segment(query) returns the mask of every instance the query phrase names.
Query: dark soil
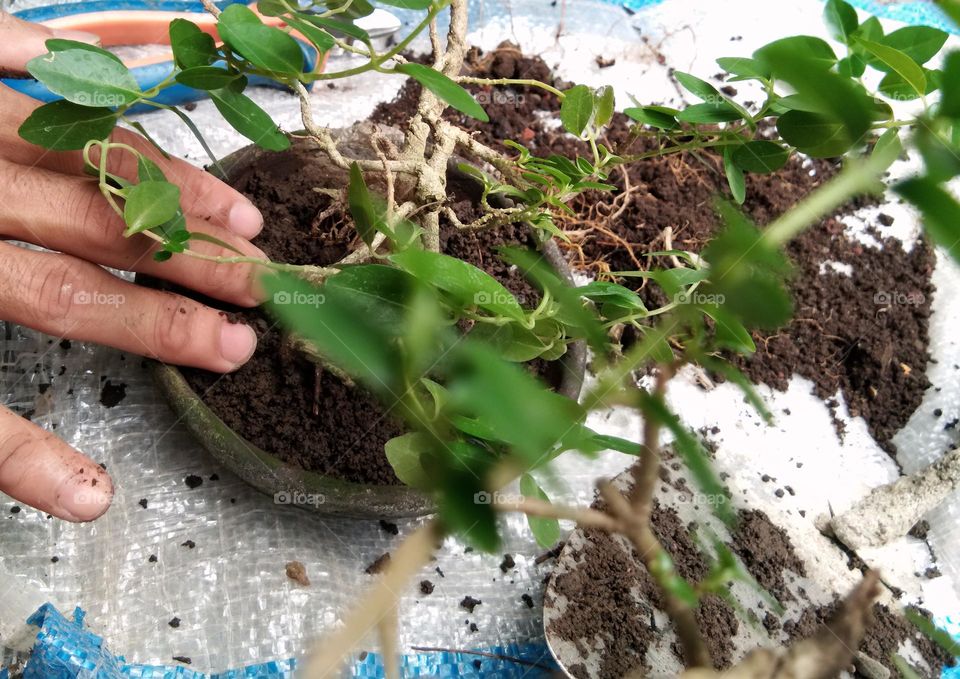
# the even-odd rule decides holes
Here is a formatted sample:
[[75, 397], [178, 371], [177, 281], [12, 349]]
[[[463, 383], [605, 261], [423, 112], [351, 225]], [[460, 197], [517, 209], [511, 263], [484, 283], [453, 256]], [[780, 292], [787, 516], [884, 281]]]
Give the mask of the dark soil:
[[[629, 554], [606, 532], [594, 529], [584, 531], [589, 544], [578, 557], [578, 566], [574, 572], [554, 575], [556, 594], [565, 596], [569, 603], [564, 615], [550, 623], [549, 632], [568, 640], [587, 652], [580, 641], [588, 629], [590, 638], [599, 635], [605, 645], [601, 671], [602, 677], [622, 677], [638, 667], [645, 666], [646, 649], [662, 632], [655, 627], [653, 609], [662, 609], [663, 603], [659, 589], [632, 549]], [[675, 510], [655, 504], [651, 525], [661, 543], [672, 558], [679, 574], [690, 582], [697, 582], [707, 575], [709, 567], [692, 539], [689, 528], [682, 524]], [[701, 629], [709, 630], [706, 641], [718, 670], [731, 666], [733, 647], [731, 640], [737, 633], [739, 624], [733, 607], [721, 598], [710, 595], [702, 599], [696, 616]], [[576, 679], [587, 677], [585, 666], [567, 668]], [[678, 646], [673, 649], [676, 656], [682, 660], [682, 651]], [[603, 502], [594, 502], [594, 508], [603, 508]], [[634, 592], [639, 592], [641, 601], [637, 601]]]
[[[892, 654], [896, 653], [902, 644], [909, 639], [934, 671], [925, 675], [931, 679], [941, 676], [941, 667], [954, 665], [954, 658], [922, 634], [908, 621], [902, 616], [890, 611], [885, 605], [875, 604], [873, 608], [873, 621], [859, 650], [890, 669], [892, 678], [901, 675], [891, 660]], [[832, 605], [807, 608], [796, 620], [789, 620], [783, 623], [783, 628], [791, 640], [804, 639], [814, 634], [822, 624], [830, 619], [837, 607], [838, 603]]]
[[806, 575], [804, 564], [795, 553], [789, 538], [783, 530], [771, 522], [763, 512], [755, 510], [739, 512], [738, 521], [732, 547], [748, 571], [759, 584], [782, 604], [796, 599], [786, 586], [785, 571], [789, 570], [798, 575]]
[[[259, 310], [231, 309], [231, 317], [251, 324], [260, 340], [255, 356], [236, 373], [221, 375], [193, 369], [183, 369], [188, 382], [222, 420], [252, 443], [299, 467], [351, 481], [384, 485], [400, 484], [382, 451], [385, 441], [404, 432], [400, 423], [370, 395], [350, 387], [334, 375], [318, 371], [315, 364], [289, 346], [278, 327]], [[329, 196], [312, 190], [330, 183], [315, 160], [317, 151], [307, 143], [296, 143], [291, 151], [266, 156], [258, 166], [237, 168], [232, 184], [260, 208], [268, 225], [254, 243], [275, 260], [298, 264], [328, 265], [345, 256], [357, 235], [351, 220], [338, 209], [320, 219], [332, 202]], [[532, 238], [523, 227], [510, 226], [490, 231], [463, 233], [445, 224], [441, 234], [443, 252], [459, 257], [486, 270], [526, 303], [537, 304], [538, 294], [519, 273], [491, 254], [499, 244], [533, 246]], [[471, 218], [471, 199], [472, 184], [453, 181], [450, 186], [452, 205], [462, 220]], [[551, 384], [558, 381], [559, 365], [539, 368]]]
[[[933, 252], [927, 242], [916, 243], [908, 254], [898, 240], [882, 235], [893, 219], [881, 213], [871, 231], [883, 248], [866, 247], [847, 238], [835, 214], [813, 227], [787, 247], [796, 271], [790, 286], [795, 302], [794, 319], [777, 333], [755, 333], [756, 355], [735, 361], [752, 380], [784, 391], [792, 374], [812, 380], [816, 394], [827, 401], [841, 391], [852, 416], [863, 416], [877, 442], [893, 455], [892, 438], [918, 406], [929, 383], [926, 374]], [[676, 155], [629, 166], [629, 201], [619, 216], [611, 216], [624, 202], [626, 182], [619, 170], [610, 179], [619, 188], [615, 194], [586, 194], [572, 205], [579, 215], [563, 223], [573, 242], [568, 248], [572, 263], [594, 274], [645, 268], [644, 253], [664, 249], [664, 228], [672, 227], [672, 247], [699, 252], [719, 227], [713, 207], [716, 196], [728, 193], [719, 157], [706, 154], [706, 165], [689, 155]], [[505, 150], [501, 140], [512, 139], [539, 155], [586, 153], [585, 146], [558, 130], [545, 128], [538, 114], [556, 114], [560, 104], [554, 95], [529, 87], [497, 89], [498, 96], [474, 86], [474, 92], [486, 94], [484, 105], [492, 121], [483, 124], [451, 111], [447, 117], [473, 132], [488, 145]], [[773, 175], [748, 175], [745, 211], [759, 226], [769, 223], [837, 171], [835, 163], [824, 159], [805, 164], [795, 159]], [[499, 77], [534, 77], [562, 88], [566, 84], [553, 78], [542, 59], [520, 56], [512, 46], [505, 44], [489, 55], [473, 49], [467, 64], [472, 74]], [[372, 119], [385, 122], [400, 122], [416, 100], [420, 85], [410, 80], [394, 102], [378, 107]], [[610, 127], [606, 142], [619, 152], [638, 152], [650, 148], [630, 137], [628, 120], [618, 115]], [[821, 266], [829, 260], [853, 266], [851, 277]], [[641, 293], [654, 305], [667, 300], [652, 284]], [[636, 288], [638, 279], [624, 279], [623, 283]]]
[[109, 379], [104, 382], [101, 390], [100, 403], [107, 408], [112, 408], [118, 405], [126, 396], [126, 391], [127, 385], [124, 383], [115, 384]]

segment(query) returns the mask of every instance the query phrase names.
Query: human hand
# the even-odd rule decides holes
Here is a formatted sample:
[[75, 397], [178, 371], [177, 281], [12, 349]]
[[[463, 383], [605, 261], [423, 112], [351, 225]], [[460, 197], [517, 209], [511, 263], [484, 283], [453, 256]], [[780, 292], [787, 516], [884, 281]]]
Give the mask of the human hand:
[[[84, 175], [80, 152], [49, 152], [20, 139], [17, 129], [38, 103], [0, 84], [0, 320], [21, 324], [59, 337], [96, 342], [168, 362], [222, 372], [234, 370], [251, 358], [257, 339], [250, 326], [230, 324], [222, 313], [184, 297], [136, 286], [108, 273], [100, 265], [153, 275], [236, 305], [252, 306], [260, 302], [255, 286], [255, 265], [221, 264], [180, 256], [161, 264], [151, 258], [156, 245], [144, 236], [123, 237], [124, 221], [108, 207], [94, 182]], [[113, 486], [108, 474], [97, 464], [47, 432], [0, 405], [0, 490], [28, 505], [70, 521], [90, 521], [105, 513], [112, 498]], [[166, 160], [141, 136], [118, 128], [111, 138], [136, 148], [160, 165], [168, 178], [180, 186], [189, 230], [206, 232], [249, 256], [265, 257], [250, 241], [262, 228], [262, 215], [247, 199], [212, 176], [180, 160]], [[53, 36], [94, 43], [95, 36], [73, 32], [57, 33], [0, 12], [0, 72], [22, 72], [28, 60], [46, 52], [45, 41]], [[108, 171], [135, 180], [136, 160], [129, 154], [113, 154]], [[190, 248], [208, 255], [229, 256], [236, 254], [218, 246], [197, 242]], [[4, 239], [25, 241], [56, 252], [39, 252], [4, 243]]]

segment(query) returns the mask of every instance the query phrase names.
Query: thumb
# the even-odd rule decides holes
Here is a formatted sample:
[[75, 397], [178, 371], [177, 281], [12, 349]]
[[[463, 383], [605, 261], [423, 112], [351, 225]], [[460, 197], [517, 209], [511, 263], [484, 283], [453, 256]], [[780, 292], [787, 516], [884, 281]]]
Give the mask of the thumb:
[[30, 59], [44, 54], [48, 51], [45, 45], [46, 40], [53, 38], [67, 39], [92, 44], [99, 43], [99, 38], [91, 33], [60, 29], [51, 29], [41, 25], [24, 21], [0, 10], [0, 72], [26, 73], [26, 64]]

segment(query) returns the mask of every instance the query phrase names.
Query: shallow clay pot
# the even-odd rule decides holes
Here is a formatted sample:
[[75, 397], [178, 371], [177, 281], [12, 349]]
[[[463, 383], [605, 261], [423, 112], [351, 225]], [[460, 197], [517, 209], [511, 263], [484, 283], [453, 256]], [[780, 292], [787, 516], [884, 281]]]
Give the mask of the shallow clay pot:
[[[329, 515], [359, 518], [397, 518], [421, 516], [434, 512], [433, 502], [424, 493], [406, 486], [387, 486], [360, 484], [305, 470], [290, 464], [251, 443], [223, 422], [193, 389], [177, 367], [152, 361], [151, 371], [157, 385], [179, 419], [199, 442], [214, 458], [249, 484], [267, 495], [273, 495], [277, 504], [295, 504]], [[575, 399], [579, 396], [586, 363], [586, 351], [582, 343], [574, 343], [562, 360], [564, 370], [558, 392]], [[228, 182], [236, 174], [235, 169], [255, 162], [267, 152], [249, 145], [223, 158], [220, 164]], [[571, 270], [553, 241], [543, 248], [544, 256], [560, 274], [572, 282]], [[357, 137], [364, 135], [354, 127], [340, 136], [346, 139], [341, 148], [351, 152], [371, 149], [369, 141], [353, 144]], [[450, 174], [460, 179], [468, 177], [451, 164]], [[311, 502], [308, 498], [319, 498]]]

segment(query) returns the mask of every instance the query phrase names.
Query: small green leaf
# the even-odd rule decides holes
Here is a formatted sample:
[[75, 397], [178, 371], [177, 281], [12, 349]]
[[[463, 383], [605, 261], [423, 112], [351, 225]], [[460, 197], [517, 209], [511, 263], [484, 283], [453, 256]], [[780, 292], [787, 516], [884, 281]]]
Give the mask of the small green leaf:
[[866, 63], [861, 57], [852, 53], [838, 62], [837, 67], [837, 73], [843, 77], [858, 78], [862, 76], [866, 69]]
[[609, 86], [604, 86], [595, 91], [594, 97], [594, 108], [595, 112], [594, 119], [594, 123], [597, 127], [601, 127], [607, 124], [612, 118], [614, 112], [615, 102], [615, 96], [614, 89]]
[[76, 49], [81, 50], [85, 50], [113, 60], [122, 65], [122, 60], [114, 54], [95, 45], [66, 39], [53, 38], [46, 41], [45, 44], [49, 52], [59, 52]]
[[296, 40], [280, 29], [263, 24], [257, 15], [244, 4], [231, 4], [220, 13], [218, 20], [218, 29], [221, 37], [231, 48], [255, 65], [272, 72], [283, 74], [298, 74], [303, 70], [304, 56]]
[[678, 116], [679, 121], [695, 124], [708, 124], [728, 122], [742, 119], [742, 113], [725, 101], [715, 103], [704, 103], [694, 104], [681, 111]]
[[409, 250], [392, 255], [390, 259], [393, 263], [422, 281], [447, 293], [460, 305], [466, 308], [477, 307], [521, 322], [525, 321], [526, 315], [514, 296], [500, 283], [484, 271], [465, 261], [445, 255], [421, 250]]
[[745, 171], [756, 173], [771, 173], [777, 171], [785, 165], [789, 157], [788, 150], [773, 142], [765, 140], [755, 140], [736, 147], [732, 154], [732, 159], [735, 165]]
[[842, 124], [823, 115], [799, 110], [792, 110], [779, 117], [777, 124], [777, 129], [782, 138], [800, 151], [813, 157], [822, 158], [838, 157], [850, 149], [853, 143]]
[[169, 28], [170, 42], [176, 64], [182, 69], [209, 65], [220, 59], [213, 37], [201, 31], [199, 27], [186, 19], [176, 18], [170, 24]]
[[26, 67], [30, 74], [54, 93], [73, 103], [96, 108], [125, 106], [137, 100], [142, 94], [136, 81], [128, 69], [114, 58], [86, 49], [68, 49], [36, 57], [28, 62]]
[[738, 205], [742, 205], [745, 200], [746, 193], [745, 180], [742, 169], [734, 162], [733, 153], [730, 147], [725, 147], [723, 156], [725, 173], [732, 196]]
[[911, 203], [922, 215], [925, 229], [930, 237], [949, 252], [955, 260], [960, 261], [960, 222], [956, 219], [960, 212], [960, 203], [945, 189], [930, 179], [924, 178], [911, 178], [893, 187], [897, 193]]
[[903, 52], [883, 44], [857, 38], [857, 44], [869, 53], [876, 57], [885, 66], [881, 69], [896, 73], [913, 88], [919, 97], [926, 93], [927, 83], [923, 69], [914, 61]]
[[380, 327], [355, 307], [354, 299], [313, 285], [293, 274], [278, 273], [266, 276], [262, 280], [267, 295], [269, 311], [289, 330], [308, 341], [323, 356], [369, 388], [385, 397], [395, 398], [401, 360], [389, 338]]
[[27, 141], [51, 150], [61, 151], [82, 149], [88, 141], [106, 139], [115, 127], [117, 119], [115, 112], [107, 108], [86, 107], [70, 102], [61, 100], [42, 105], [33, 111], [20, 127], [18, 131], [20, 136]]
[[776, 77], [781, 80], [784, 75], [791, 74], [797, 69], [806, 69], [810, 68], [823, 71], [829, 70], [836, 64], [837, 60], [836, 54], [827, 42], [820, 38], [801, 35], [780, 39], [762, 47], [754, 53], [754, 58]]
[[717, 59], [718, 65], [723, 69], [728, 72], [743, 79], [757, 79], [764, 80], [769, 78], [771, 74], [760, 62], [754, 59], [745, 57], [724, 57]]
[[125, 197], [124, 214], [124, 221], [128, 225], [123, 235], [127, 237], [158, 226], [174, 218], [179, 208], [180, 190], [177, 186], [165, 181], [143, 181], [128, 189]]
[[[560, 539], [560, 527], [557, 519], [528, 516], [528, 524], [539, 546], [545, 549], [553, 546]], [[528, 474], [522, 474], [520, 481], [520, 491], [523, 496], [538, 499], [545, 502], [550, 502], [549, 498], [536, 482], [534, 478]]]
[[371, 246], [377, 232], [382, 226], [382, 220], [375, 209], [366, 184], [362, 171], [357, 163], [353, 162], [350, 168], [350, 178], [348, 192], [348, 203], [357, 231], [366, 245]]
[[894, 158], [898, 158], [902, 153], [903, 149], [899, 134], [899, 130], [895, 128], [890, 128], [883, 133], [877, 140], [874, 147], [873, 154], [888, 154]]
[[238, 73], [233, 73], [225, 69], [211, 66], [197, 66], [180, 71], [175, 77], [178, 83], [200, 90], [213, 90], [227, 87], [232, 82], [240, 77]]
[[882, 38], [881, 43], [905, 54], [918, 65], [923, 65], [935, 56], [943, 47], [948, 37], [948, 33], [934, 28], [923, 26], [908, 26], [899, 29]]
[[906, 607], [904, 610], [905, 617], [925, 636], [932, 641], [950, 656], [955, 658], [960, 657], [960, 642], [956, 641], [950, 634], [936, 626], [932, 620], [928, 617], [912, 607]]
[[290, 147], [290, 141], [279, 129], [277, 125], [264, 110], [242, 93], [238, 84], [243, 80], [234, 82], [230, 87], [217, 90], [211, 90], [209, 94], [215, 106], [227, 122], [244, 136], [263, 148], [275, 151], [282, 151]]
[[138, 182], [150, 181], [165, 182], [167, 179], [160, 167], [146, 156], [142, 154], [138, 156]]
[[947, 55], [944, 62], [942, 94], [938, 112], [943, 116], [956, 119], [960, 118], [960, 51], [954, 51]]
[[561, 107], [560, 117], [564, 130], [580, 138], [593, 116], [595, 103], [593, 93], [586, 85], [578, 85], [566, 91]]
[[[361, 41], [366, 44], [370, 44], [371, 39], [367, 31], [349, 22], [340, 20], [335, 18], [323, 17], [313, 15], [297, 14], [298, 19], [308, 22], [319, 28], [327, 30], [333, 33], [340, 33], [350, 38]], [[359, 3], [355, 2], [350, 7], [354, 7]]]
[[[548, 339], [540, 337], [537, 333], [513, 323], [501, 326], [478, 322], [470, 332], [470, 338], [483, 342], [495, 350], [505, 361], [520, 363], [525, 363], [543, 355], [546, 351], [552, 348], [554, 343], [553, 338]], [[554, 322], [554, 326], [559, 330], [560, 325]]]
[[458, 84], [442, 73], [424, 65], [411, 62], [395, 66], [396, 70], [412, 77], [427, 89], [454, 108], [464, 114], [483, 122], [489, 122], [489, 117], [473, 96]]
[[311, 22], [298, 16], [291, 16], [286, 19], [287, 23], [309, 39], [320, 52], [327, 52], [335, 46], [335, 40], [324, 28], [317, 26]]
[[855, 9], [844, 0], [828, 0], [824, 10], [824, 18], [830, 30], [832, 37], [844, 43], [848, 43], [850, 38], [859, 26], [859, 21]]
[[645, 107], [634, 107], [625, 109], [624, 114], [636, 121], [658, 129], [669, 130], [677, 129], [679, 126], [676, 116], [678, 112], [672, 109], [665, 109], [664, 107], [650, 106]]
[[399, 480], [408, 486], [422, 490], [429, 490], [433, 485], [430, 477], [421, 463], [421, 456], [431, 450], [433, 446], [433, 441], [429, 435], [418, 432], [411, 432], [388, 440], [384, 447], [387, 458]]
[[687, 90], [700, 99], [709, 103], [716, 103], [722, 98], [718, 90], [712, 85], [703, 80], [685, 72], [677, 71], [673, 74], [678, 82]]

